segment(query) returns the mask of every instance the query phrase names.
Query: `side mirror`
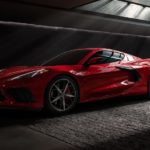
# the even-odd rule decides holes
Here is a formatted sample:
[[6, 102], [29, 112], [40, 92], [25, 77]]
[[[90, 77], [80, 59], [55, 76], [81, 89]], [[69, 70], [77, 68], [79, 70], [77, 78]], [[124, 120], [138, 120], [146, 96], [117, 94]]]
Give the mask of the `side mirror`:
[[91, 58], [85, 65], [88, 66], [96, 64], [103, 58], [100, 57], [95, 57]]

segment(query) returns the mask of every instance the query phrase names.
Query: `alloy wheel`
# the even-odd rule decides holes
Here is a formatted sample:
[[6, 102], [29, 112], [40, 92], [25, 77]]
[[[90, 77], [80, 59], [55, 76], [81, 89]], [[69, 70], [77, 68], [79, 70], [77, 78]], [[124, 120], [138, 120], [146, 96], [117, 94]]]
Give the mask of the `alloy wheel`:
[[51, 105], [53, 108], [54, 109], [58, 111], [64, 112], [68, 110], [73, 106], [76, 101], [77, 93], [74, 83], [70, 80], [66, 78], [62, 78], [57, 80], [51, 85], [51, 86], [49, 94], [49, 101]]

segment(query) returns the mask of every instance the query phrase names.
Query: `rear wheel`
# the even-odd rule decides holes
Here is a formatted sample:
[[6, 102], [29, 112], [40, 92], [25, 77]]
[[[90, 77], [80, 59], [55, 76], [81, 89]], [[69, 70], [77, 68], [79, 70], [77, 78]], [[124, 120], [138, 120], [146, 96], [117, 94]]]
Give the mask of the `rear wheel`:
[[45, 107], [48, 112], [59, 113], [63, 113], [67, 112], [71, 110], [75, 107], [78, 102], [79, 98], [79, 91], [78, 87], [76, 83], [71, 77], [65, 76], [62, 76], [58, 77], [51, 82], [47, 90], [46, 96], [46, 100]]

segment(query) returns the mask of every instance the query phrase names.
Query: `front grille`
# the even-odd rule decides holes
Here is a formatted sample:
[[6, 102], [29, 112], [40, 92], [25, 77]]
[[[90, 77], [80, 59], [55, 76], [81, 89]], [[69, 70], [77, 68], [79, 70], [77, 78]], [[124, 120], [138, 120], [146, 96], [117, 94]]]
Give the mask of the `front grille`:
[[33, 102], [34, 100], [33, 96], [32, 95], [31, 91], [27, 90], [29, 89], [23, 88], [10, 88], [12, 89], [8, 89], [8, 93], [18, 102]]
[[0, 101], [4, 101], [5, 99], [5, 98], [1, 91], [0, 92]]

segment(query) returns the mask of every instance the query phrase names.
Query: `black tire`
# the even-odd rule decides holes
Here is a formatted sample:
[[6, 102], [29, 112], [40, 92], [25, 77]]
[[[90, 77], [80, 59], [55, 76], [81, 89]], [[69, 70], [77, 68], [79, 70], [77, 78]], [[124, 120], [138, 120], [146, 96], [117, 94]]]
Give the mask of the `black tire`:
[[50, 82], [50, 83], [46, 91], [45, 104], [45, 108], [46, 112], [50, 113], [61, 114], [71, 111], [78, 103], [79, 101], [79, 89], [77, 83], [71, 77], [64, 75], [56, 78]]

